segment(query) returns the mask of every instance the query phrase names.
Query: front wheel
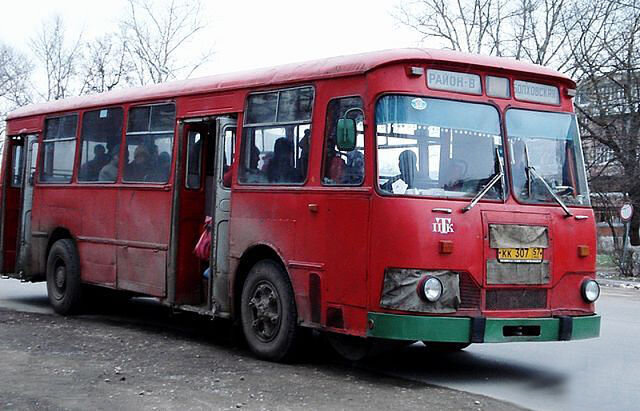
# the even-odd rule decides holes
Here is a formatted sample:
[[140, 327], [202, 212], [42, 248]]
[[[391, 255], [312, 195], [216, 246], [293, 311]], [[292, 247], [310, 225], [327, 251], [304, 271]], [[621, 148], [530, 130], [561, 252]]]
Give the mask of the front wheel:
[[243, 286], [241, 297], [241, 321], [245, 338], [251, 350], [260, 358], [275, 361], [285, 361], [291, 357], [296, 348], [297, 334], [297, 315], [293, 290], [286, 274], [281, 266], [273, 260], [261, 260], [252, 267]]
[[81, 306], [82, 300], [82, 287], [80, 275], [80, 271], [79, 258], [73, 241], [69, 239], [63, 239], [55, 242], [50, 249], [47, 260], [46, 273], [48, 297], [51, 304], [55, 312], [59, 314], [66, 315], [72, 314], [77, 312]]

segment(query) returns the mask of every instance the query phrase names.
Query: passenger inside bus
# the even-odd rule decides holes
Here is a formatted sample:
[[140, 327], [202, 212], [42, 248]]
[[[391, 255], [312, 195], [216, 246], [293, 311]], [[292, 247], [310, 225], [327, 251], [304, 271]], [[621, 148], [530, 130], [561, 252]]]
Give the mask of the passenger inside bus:
[[94, 148], [94, 158], [87, 162], [82, 165], [79, 171], [79, 177], [78, 177], [80, 181], [94, 181], [98, 180], [100, 172], [104, 166], [108, 164], [110, 160], [110, 156], [106, 154], [106, 150], [103, 144], [97, 144]]
[[111, 150], [112, 154], [109, 163], [102, 168], [99, 173], [98, 180], [105, 182], [115, 182], [117, 177], [119, 160], [119, 146], [117, 145]]
[[127, 181], [144, 181], [146, 176], [153, 171], [153, 167], [148, 149], [143, 144], [136, 147], [134, 154], [134, 159], [125, 167], [124, 178]]

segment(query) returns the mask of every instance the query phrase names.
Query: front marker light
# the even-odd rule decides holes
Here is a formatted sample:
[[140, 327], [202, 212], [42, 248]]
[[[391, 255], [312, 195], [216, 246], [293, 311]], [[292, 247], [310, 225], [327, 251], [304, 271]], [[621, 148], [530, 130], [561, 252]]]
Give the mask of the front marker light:
[[437, 277], [427, 276], [422, 279], [418, 284], [418, 288], [417, 292], [422, 299], [431, 302], [435, 302], [441, 298], [443, 291], [443, 286], [441, 281]]
[[582, 284], [582, 295], [585, 301], [589, 303], [593, 303], [599, 298], [600, 292], [600, 287], [598, 283], [594, 280], [585, 280]]

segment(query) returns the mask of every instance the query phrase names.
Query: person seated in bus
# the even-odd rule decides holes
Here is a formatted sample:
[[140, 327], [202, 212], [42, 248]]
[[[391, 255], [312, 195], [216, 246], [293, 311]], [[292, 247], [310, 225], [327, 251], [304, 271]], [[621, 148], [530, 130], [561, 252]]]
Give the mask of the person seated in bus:
[[362, 183], [364, 175], [364, 156], [362, 152], [358, 150], [353, 150], [347, 154], [346, 170], [342, 179], [342, 184], [356, 185]]
[[311, 129], [304, 130], [304, 136], [299, 142], [298, 146], [300, 150], [300, 154], [298, 164], [298, 173], [302, 181], [306, 178], [307, 171], [308, 167], [309, 154], [310, 146], [310, 137]]
[[98, 180], [106, 182], [115, 182], [117, 177], [119, 161], [119, 152], [117, 147], [112, 150], [113, 154], [112, 153], [111, 159], [108, 164], [103, 167], [102, 168], [99, 173]]
[[268, 181], [273, 183], [284, 182], [291, 182], [295, 180], [295, 168], [291, 165], [293, 153], [293, 146], [290, 140], [284, 137], [278, 138], [275, 143], [273, 157], [270, 161], [267, 167], [267, 175]]
[[107, 155], [105, 147], [101, 144], [97, 144], [94, 148], [94, 156], [92, 160], [88, 161], [82, 165], [79, 171], [79, 181], [95, 181], [99, 179], [99, 174], [103, 167], [109, 163], [110, 159], [109, 155]]
[[145, 181], [145, 177], [153, 172], [150, 155], [145, 146], [139, 144], [134, 151], [134, 159], [126, 165], [124, 173], [124, 181]]
[[171, 158], [170, 154], [166, 152], [163, 152], [158, 155], [158, 158], [153, 167], [153, 171], [145, 176], [145, 181], [152, 182], [166, 182], [168, 181], [171, 169]]
[[[398, 156], [398, 165], [400, 173], [399, 175], [392, 177], [381, 186], [381, 189], [396, 194], [415, 194], [417, 190], [415, 184], [417, 173], [417, 155], [411, 150], [405, 150]], [[401, 180], [404, 184], [401, 188], [394, 187], [394, 183]]]
[[324, 179], [326, 184], [343, 184], [343, 175], [345, 174], [346, 164], [340, 153], [336, 148], [336, 137], [332, 135], [327, 138], [327, 147], [325, 161], [325, 166]]

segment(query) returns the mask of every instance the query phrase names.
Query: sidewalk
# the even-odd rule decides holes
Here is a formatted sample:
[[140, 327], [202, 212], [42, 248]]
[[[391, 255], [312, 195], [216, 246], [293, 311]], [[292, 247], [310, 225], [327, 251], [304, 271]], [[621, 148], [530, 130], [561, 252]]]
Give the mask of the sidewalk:
[[611, 278], [603, 277], [599, 272], [596, 279], [601, 286], [608, 287], [618, 288], [633, 289], [640, 290], [640, 277], [632, 278]]

